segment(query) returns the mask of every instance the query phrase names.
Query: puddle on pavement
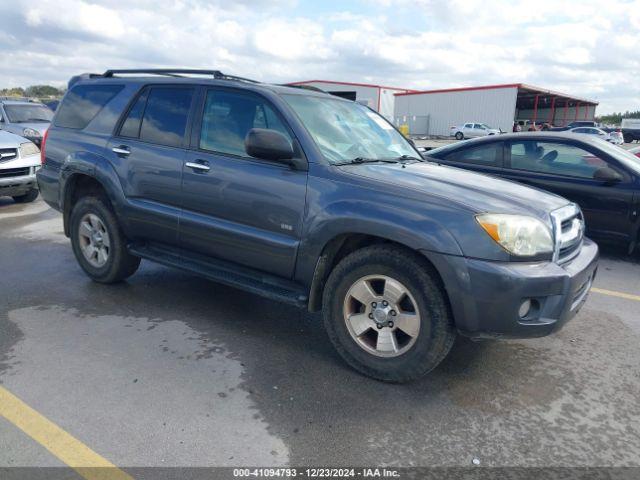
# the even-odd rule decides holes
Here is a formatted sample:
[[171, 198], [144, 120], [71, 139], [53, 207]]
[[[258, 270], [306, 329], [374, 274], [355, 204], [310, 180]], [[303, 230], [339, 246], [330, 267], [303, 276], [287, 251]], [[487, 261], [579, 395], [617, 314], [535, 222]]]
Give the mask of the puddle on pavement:
[[283, 465], [289, 461], [287, 445], [268, 432], [268, 425], [245, 390], [241, 388], [243, 367], [240, 361], [232, 358], [225, 346], [204, 337], [181, 321], [118, 316], [81, 314], [77, 310], [53, 307], [39, 308], [32, 307], [9, 311], [9, 322], [22, 331], [24, 336], [7, 351], [8, 363], [0, 378], [5, 386], [55, 422], [82, 433], [86, 442], [106, 457], [116, 459], [120, 465], [134, 466]]

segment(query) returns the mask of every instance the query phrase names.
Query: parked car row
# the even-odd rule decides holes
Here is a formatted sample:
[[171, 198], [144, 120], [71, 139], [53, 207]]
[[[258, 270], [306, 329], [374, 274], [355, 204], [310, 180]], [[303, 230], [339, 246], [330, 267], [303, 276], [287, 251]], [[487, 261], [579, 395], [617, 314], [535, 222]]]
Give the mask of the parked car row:
[[[577, 121], [571, 123], [565, 127], [549, 127], [546, 123], [539, 129], [545, 131], [561, 131], [569, 133], [588, 135], [594, 135], [616, 145], [621, 145], [625, 143], [621, 129], [610, 129], [609, 131], [596, 127], [596, 123], [592, 121]], [[484, 123], [468, 122], [459, 126], [451, 126], [449, 135], [459, 140], [488, 136], [504, 133], [502, 130], [493, 128]], [[540, 130], [532, 124], [522, 120], [518, 122], [514, 122], [514, 132], [518, 132], [525, 131], [528, 124], [531, 128], [530, 130], [535, 131]], [[525, 128], [523, 129], [521, 123]]]

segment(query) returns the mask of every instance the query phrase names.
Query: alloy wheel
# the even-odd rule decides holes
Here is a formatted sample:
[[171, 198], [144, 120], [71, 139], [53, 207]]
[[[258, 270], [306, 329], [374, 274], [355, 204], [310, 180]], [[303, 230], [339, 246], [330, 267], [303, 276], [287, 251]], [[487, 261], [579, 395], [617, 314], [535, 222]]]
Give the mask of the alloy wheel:
[[420, 332], [420, 316], [416, 301], [407, 288], [397, 280], [385, 275], [369, 275], [361, 278], [354, 282], [347, 292], [344, 302], [343, 311], [343, 317], [350, 335], [362, 349], [376, 356], [383, 357], [397, 357], [407, 352], [414, 344]]

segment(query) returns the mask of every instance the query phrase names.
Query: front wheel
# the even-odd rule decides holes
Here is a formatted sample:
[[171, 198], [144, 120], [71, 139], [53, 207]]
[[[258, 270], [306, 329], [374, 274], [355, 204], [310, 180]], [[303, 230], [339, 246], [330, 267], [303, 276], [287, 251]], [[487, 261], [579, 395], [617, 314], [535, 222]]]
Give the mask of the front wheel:
[[455, 135], [455, 138], [458, 140], [463, 140], [464, 136], [465, 135], [461, 132], [457, 132]]
[[12, 196], [13, 200], [17, 203], [29, 203], [35, 201], [39, 194], [39, 193], [38, 189], [34, 188], [32, 188], [25, 194], [17, 196]]
[[435, 368], [447, 355], [455, 338], [452, 317], [445, 294], [439, 283], [437, 274], [427, 262], [417, 254], [399, 247], [389, 246], [373, 246], [356, 251], [342, 260], [331, 273], [325, 287], [323, 298], [324, 323], [330, 339], [339, 353], [348, 364], [365, 375], [384, 381], [400, 383], [415, 380]]

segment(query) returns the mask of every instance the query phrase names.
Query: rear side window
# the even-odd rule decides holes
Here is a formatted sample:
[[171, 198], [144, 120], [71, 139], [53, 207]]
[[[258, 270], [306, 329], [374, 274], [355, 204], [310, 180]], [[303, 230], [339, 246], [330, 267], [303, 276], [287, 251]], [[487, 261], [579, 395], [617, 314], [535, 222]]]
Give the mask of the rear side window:
[[149, 92], [141, 124], [139, 138], [146, 142], [169, 146], [181, 146], [185, 135], [188, 117], [194, 90], [193, 88], [168, 87], [152, 87]]
[[147, 96], [147, 92], [145, 92], [139, 96], [133, 106], [130, 110], [120, 130], [120, 136], [134, 138], [138, 138], [139, 136], [142, 117], [146, 103]]
[[455, 162], [461, 162], [489, 166], [501, 166], [501, 143], [497, 142], [491, 143], [471, 148], [467, 148], [461, 151], [456, 150], [448, 154], [444, 157], [445, 160]]
[[111, 99], [123, 89], [123, 85], [79, 85], [71, 89], [67, 94], [57, 111], [54, 124], [60, 127], [79, 129], [85, 128], [89, 123]]
[[510, 146], [511, 168], [519, 170], [584, 178], [592, 178], [595, 171], [608, 165], [605, 161], [588, 151], [573, 145], [560, 143], [529, 140], [513, 141]]

